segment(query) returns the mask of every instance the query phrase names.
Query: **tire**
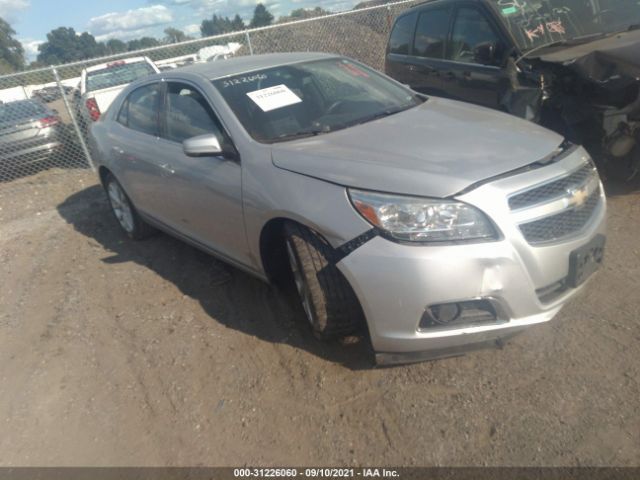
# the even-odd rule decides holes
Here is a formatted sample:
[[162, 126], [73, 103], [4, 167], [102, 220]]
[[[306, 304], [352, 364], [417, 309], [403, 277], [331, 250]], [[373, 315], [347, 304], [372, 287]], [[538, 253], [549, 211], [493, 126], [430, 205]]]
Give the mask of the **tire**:
[[104, 186], [112, 213], [120, 226], [129, 237], [135, 240], [142, 240], [158, 232], [143, 220], [138, 213], [129, 198], [120, 184], [112, 174], [108, 173], [105, 178], [104, 182]]
[[361, 325], [364, 317], [359, 303], [353, 290], [332, 260], [333, 250], [324, 240], [307, 228], [294, 223], [286, 223], [285, 228], [285, 246], [294, 283], [306, 317], [316, 337], [322, 340], [327, 340], [346, 336], [353, 333]]

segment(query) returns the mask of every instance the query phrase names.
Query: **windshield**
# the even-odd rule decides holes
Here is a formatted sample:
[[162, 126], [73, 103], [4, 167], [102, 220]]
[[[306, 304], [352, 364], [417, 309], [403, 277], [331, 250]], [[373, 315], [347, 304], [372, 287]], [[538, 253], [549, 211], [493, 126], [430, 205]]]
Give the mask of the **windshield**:
[[86, 82], [87, 92], [104, 89], [116, 86], [128, 84], [138, 79], [154, 73], [155, 71], [148, 62], [122, 63], [117, 62], [109, 65], [104, 69], [88, 72]]
[[525, 51], [558, 41], [568, 41], [626, 30], [632, 25], [640, 23], [640, 0], [492, 0], [521, 49]]
[[245, 128], [255, 140], [265, 143], [284, 141], [302, 137], [327, 133], [402, 111], [422, 103], [420, 98], [407, 89], [368, 68], [345, 59], [335, 58], [272, 68], [220, 79], [213, 82]]

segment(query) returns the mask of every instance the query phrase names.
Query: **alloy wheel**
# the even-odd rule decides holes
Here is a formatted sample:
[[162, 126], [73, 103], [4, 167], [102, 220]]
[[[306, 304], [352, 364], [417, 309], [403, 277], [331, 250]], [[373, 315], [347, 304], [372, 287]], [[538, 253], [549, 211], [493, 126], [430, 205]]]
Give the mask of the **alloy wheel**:
[[128, 199], [120, 186], [115, 181], [111, 181], [108, 186], [108, 195], [112, 209], [118, 221], [124, 230], [128, 233], [132, 233], [134, 229], [134, 222], [132, 209]]

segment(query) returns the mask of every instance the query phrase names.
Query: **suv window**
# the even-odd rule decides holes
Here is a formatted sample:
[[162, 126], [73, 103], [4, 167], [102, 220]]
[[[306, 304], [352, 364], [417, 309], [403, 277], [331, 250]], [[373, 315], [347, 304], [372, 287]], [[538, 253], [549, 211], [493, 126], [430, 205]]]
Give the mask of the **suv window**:
[[165, 130], [163, 137], [171, 141], [181, 143], [186, 139], [205, 134], [216, 134], [222, 143], [223, 137], [220, 124], [203, 95], [193, 87], [182, 83], [172, 82], [168, 84], [166, 103]]
[[448, 8], [441, 8], [437, 9], [431, 9], [421, 13], [418, 20], [415, 36], [413, 54], [419, 57], [436, 58], [440, 59], [444, 58], [445, 50], [445, 43], [449, 28], [449, 24], [450, 12]]
[[415, 13], [409, 14], [398, 19], [391, 34], [389, 42], [389, 53], [407, 55], [409, 54], [409, 49], [414, 33], [416, 22], [416, 15]]
[[478, 45], [485, 43], [491, 43], [497, 46], [500, 42], [499, 38], [483, 13], [476, 8], [472, 7], [462, 7], [458, 9], [453, 28], [451, 41], [448, 58], [454, 61], [469, 63], [481, 63], [475, 58], [474, 51]]
[[139, 88], [131, 92], [123, 104], [116, 120], [123, 125], [129, 128], [149, 135], [158, 136], [159, 132], [158, 127], [158, 116], [160, 104], [160, 90], [158, 84], [151, 84]]

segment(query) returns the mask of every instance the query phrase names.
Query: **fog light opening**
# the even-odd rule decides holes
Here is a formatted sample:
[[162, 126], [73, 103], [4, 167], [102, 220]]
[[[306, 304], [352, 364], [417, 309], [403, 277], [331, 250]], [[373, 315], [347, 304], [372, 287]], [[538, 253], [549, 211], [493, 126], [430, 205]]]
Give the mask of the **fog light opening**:
[[433, 306], [428, 308], [427, 311], [435, 323], [441, 325], [446, 325], [454, 321], [459, 317], [461, 310], [459, 304], [455, 303], [451, 303], [449, 304], [445, 304]]
[[419, 329], [424, 330], [462, 328], [469, 326], [489, 325], [491, 324], [504, 323], [508, 319], [500, 319], [492, 303], [487, 298], [467, 301], [434, 305], [427, 307], [419, 322]]

